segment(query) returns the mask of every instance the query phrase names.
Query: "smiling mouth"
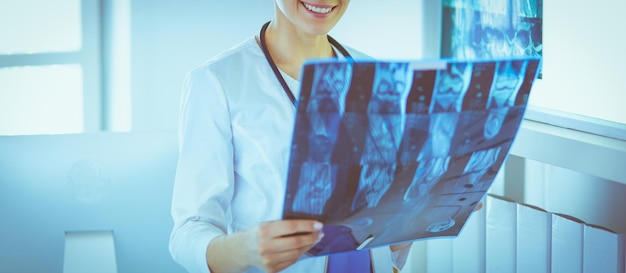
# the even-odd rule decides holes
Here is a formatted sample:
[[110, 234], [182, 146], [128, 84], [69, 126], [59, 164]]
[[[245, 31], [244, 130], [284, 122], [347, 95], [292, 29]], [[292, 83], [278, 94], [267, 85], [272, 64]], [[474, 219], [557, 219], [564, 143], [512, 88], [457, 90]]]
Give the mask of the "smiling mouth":
[[321, 7], [312, 5], [308, 3], [302, 2], [301, 2], [306, 9], [312, 12], [322, 14], [327, 14], [331, 12], [334, 8], [335, 7]]

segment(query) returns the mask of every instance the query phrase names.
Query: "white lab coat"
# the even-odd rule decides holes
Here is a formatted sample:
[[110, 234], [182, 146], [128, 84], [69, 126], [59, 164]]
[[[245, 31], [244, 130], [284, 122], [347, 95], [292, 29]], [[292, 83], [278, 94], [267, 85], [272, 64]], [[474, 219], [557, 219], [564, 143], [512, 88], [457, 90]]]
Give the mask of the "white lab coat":
[[[253, 36], [235, 47], [213, 58], [189, 73], [183, 87], [179, 125], [179, 156], [172, 202], [172, 213], [174, 224], [170, 240], [170, 251], [174, 259], [190, 272], [208, 272], [205, 255], [206, 248], [211, 239], [219, 235], [235, 232], [253, 227], [261, 222], [281, 219], [286, 182], [287, 167], [295, 115], [295, 108], [278, 82]], [[282, 272], [324, 272], [326, 257], [304, 259]], [[390, 272], [392, 267], [389, 249], [385, 247], [374, 251], [373, 264], [380, 269], [376, 272]], [[283, 74], [297, 99], [299, 91], [299, 82]], [[251, 268], [246, 272], [261, 272], [255, 268]]]

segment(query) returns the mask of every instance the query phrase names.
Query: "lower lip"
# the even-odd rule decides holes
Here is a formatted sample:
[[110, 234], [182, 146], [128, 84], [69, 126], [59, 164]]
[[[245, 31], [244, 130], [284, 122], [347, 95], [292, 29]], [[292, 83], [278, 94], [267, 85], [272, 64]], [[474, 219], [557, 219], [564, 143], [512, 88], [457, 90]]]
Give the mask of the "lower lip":
[[334, 7], [330, 12], [326, 13], [318, 13], [310, 10], [303, 4], [305, 3], [301, 3], [303, 8], [304, 8], [306, 12], [307, 12], [313, 16], [317, 18], [325, 18], [332, 14], [334, 10]]

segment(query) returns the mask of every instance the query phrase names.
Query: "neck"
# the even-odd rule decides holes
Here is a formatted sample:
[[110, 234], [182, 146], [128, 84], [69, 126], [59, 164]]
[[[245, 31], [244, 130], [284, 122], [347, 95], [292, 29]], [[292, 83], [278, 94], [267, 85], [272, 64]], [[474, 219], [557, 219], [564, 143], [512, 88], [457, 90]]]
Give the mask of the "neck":
[[334, 56], [334, 51], [328, 40], [327, 35], [314, 35], [304, 32], [283, 18], [282, 19], [288, 22], [282, 22], [280, 18], [275, 18], [268, 27], [266, 32], [265, 39], [268, 49], [274, 61], [279, 68], [294, 79], [298, 79], [302, 65], [306, 60], [314, 58], [326, 58]]

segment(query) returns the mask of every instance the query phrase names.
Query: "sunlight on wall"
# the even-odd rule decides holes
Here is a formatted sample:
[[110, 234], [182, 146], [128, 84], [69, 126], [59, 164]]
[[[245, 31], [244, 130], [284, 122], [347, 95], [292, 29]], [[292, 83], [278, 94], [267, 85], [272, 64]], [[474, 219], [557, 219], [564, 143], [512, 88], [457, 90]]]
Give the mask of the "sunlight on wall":
[[48, 52], [75, 51], [80, 49], [82, 44], [81, 25], [81, 9], [80, 0], [60, 0], [55, 1], [39, 0], [22, 0], [18, 1], [6, 0], [0, 0], [0, 17], [4, 23], [0, 24], [0, 36], [3, 40], [0, 44], [0, 54], [31, 53]]

